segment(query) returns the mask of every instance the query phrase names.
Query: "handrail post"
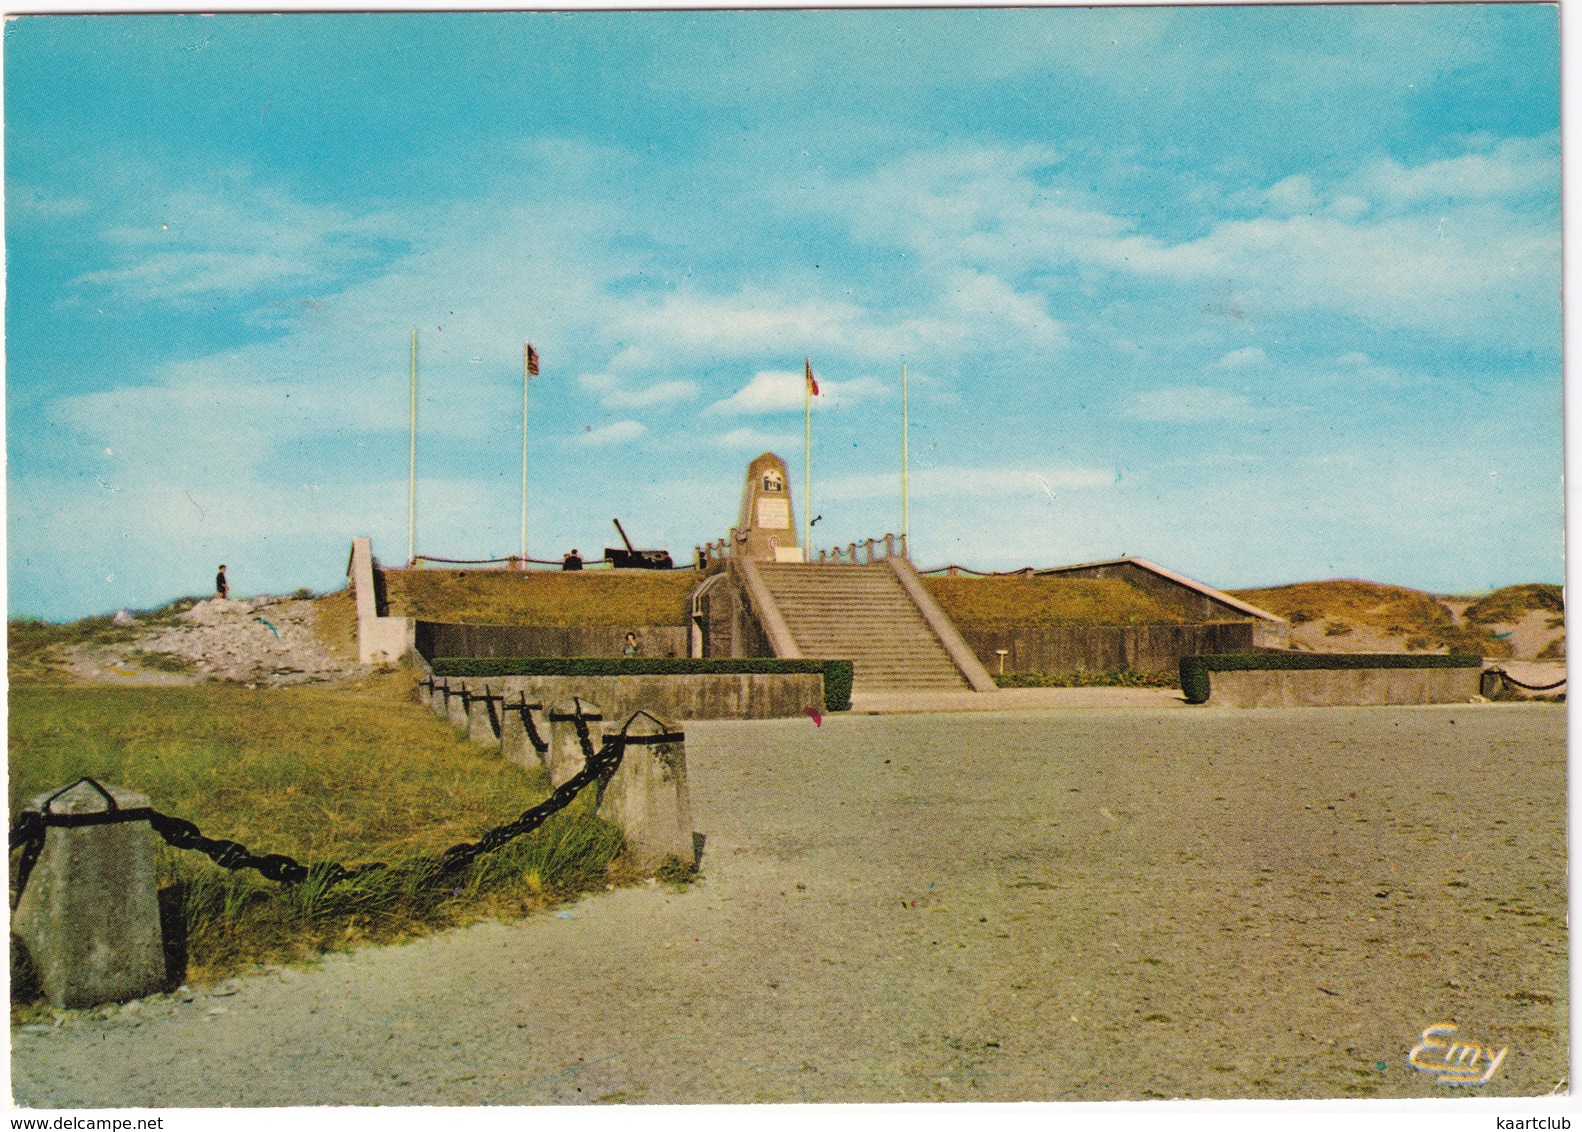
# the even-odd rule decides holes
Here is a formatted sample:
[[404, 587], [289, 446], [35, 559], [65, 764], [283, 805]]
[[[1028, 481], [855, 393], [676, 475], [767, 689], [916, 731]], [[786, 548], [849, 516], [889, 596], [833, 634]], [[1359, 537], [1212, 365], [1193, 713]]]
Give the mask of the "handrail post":
[[908, 539], [907, 533], [903, 532], [900, 536], [900, 556], [904, 559], [909, 559], [909, 555], [907, 543]]
[[850, 543], [848, 548], [850, 561], [851, 564], [855, 565], [857, 561], [856, 542]]
[[885, 534], [885, 558], [895, 557], [895, 550], [894, 545], [895, 537], [892, 531]]

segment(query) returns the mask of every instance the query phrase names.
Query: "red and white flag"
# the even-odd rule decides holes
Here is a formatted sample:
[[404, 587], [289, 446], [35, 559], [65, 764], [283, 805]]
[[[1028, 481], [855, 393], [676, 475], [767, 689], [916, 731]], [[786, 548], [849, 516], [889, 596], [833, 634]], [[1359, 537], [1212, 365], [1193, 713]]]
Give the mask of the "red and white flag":
[[539, 357], [537, 352], [531, 344], [527, 344], [525, 360], [526, 368], [526, 373], [530, 376], [535, 376], [539, 375]]
[[810, 396], [819, 396], [819, 388], [811, 369], [810, 359], [805, 359], [805, 374], [807, 385], [807, 390]]

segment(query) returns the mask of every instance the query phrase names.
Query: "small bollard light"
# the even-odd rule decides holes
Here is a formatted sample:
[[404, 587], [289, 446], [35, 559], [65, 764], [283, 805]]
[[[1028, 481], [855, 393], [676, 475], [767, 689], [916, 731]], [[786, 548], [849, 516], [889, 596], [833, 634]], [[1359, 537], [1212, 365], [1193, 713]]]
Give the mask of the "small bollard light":
[[1003, 648], [995, 650], [999, 658], [998, 665], [998, 675], [1004, 675], [1004, 670], [1005, 658], [1008, 654], [1009, 650]]

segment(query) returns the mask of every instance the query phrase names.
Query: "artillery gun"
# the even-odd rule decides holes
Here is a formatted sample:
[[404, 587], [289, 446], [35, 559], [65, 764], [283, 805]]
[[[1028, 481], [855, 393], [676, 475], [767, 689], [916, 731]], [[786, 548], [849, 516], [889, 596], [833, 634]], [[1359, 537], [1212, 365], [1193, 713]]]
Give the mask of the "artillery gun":
[[624, 549], [607, 547], [603, 550], [605, 561], [615, 568], [662, 570], [669, 570], [674, 568], [670, 552], [662, 549], [650, 549], [638, 550], [633, 547], [619, 520], [614, 518], [613, 522], [624, 544]]

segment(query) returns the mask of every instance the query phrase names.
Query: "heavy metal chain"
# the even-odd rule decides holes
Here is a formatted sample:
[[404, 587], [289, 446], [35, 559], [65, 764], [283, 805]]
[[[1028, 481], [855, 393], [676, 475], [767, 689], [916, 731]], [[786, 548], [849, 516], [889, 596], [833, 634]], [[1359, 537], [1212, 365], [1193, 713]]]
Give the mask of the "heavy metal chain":
[[[480, 856], [538, 828], [548, 818], [566, 807], [586, 785], [614, 774], [623, 757], [626, 744], [625, 731], [607, 737], [595, 752], [588, 724], [579, 710], [573, 722], [585, 760], [583, 769], [560, 786], [548, 798], [523, 812], [514, 820], [486, 831], [477, 842], [454, 845], [439, 858], [441, 875], [453, 873]], [[202, 852], [221, 866], [233, 871], [251, 867], [270, 880], [290, 885], [305, 881], [315, 870], [332, 885], [388, 866], [380, 861], [348, 869], [336, 862], [309, 867], [284, 854], [254, 854], [239, 842], [205, 837], [193, 822], [151, 810], [137, 811], [172, 848]], [[40, 812], [24, 811], [10, 830], [10, 851], [23, 850], [18, 869], [18, 900], [41, 851], [49, 824], [78, 824], [63, 819], [93, 815], [52, 815], [53, 822]], [[540, 752], [548, 749], [541, 742], [529, 721], [530, 735]]]
[[1566, 678], [1551, 684], [1543, 685], [1530, 685], [1517, 680], [1501, 667], [1496, 667], [1488, 670], [1485, 676], [1495, 676], [1503, 682], [1528, 691], [1549, 691], [1561, 687], [1567, 683]]

